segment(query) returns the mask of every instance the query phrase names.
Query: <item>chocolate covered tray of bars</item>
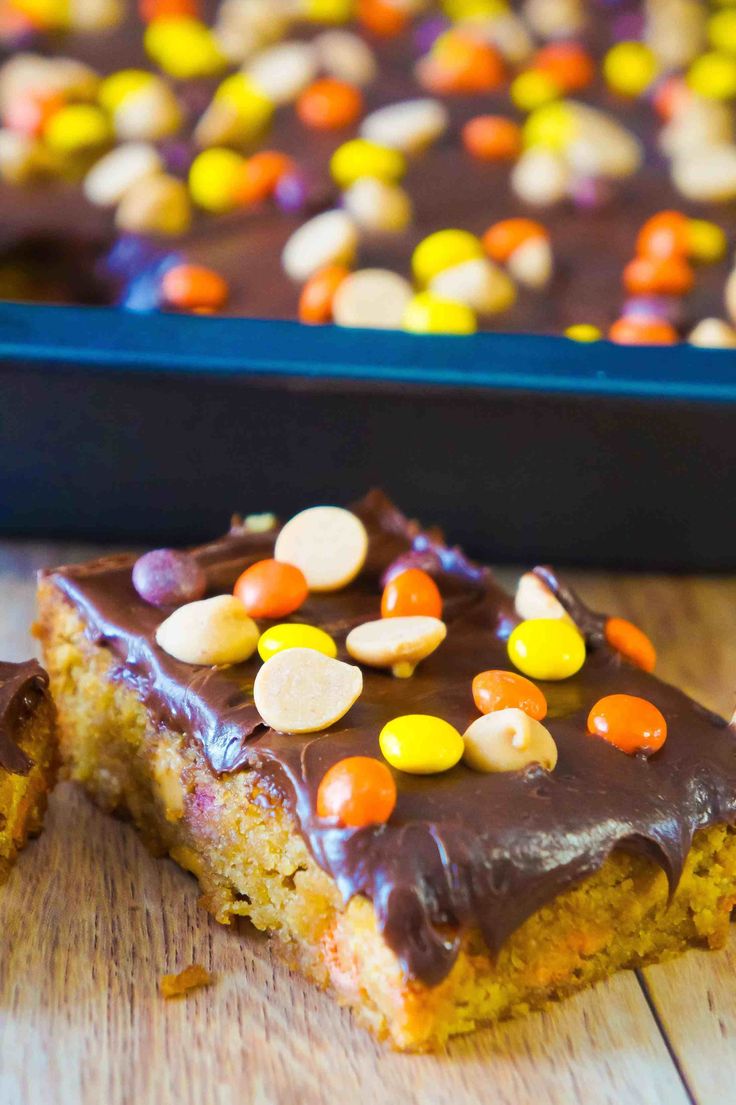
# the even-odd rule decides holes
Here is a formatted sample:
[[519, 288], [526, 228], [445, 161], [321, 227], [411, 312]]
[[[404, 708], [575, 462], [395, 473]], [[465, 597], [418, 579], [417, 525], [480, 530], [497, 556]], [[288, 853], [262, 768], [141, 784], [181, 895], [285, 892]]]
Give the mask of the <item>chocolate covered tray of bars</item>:
[[[541, 549], [550, 559], [660, 566], [727, 566], [736, 544], [732, 511], [716, 517], [709, 507], [714, 479], [730, 499], [734, 357], [733, 200], [736, 195], [734, 20], [729, 10], [692, 0], [609, 3], [543, 0], [511, 5], [494, 0], [175, 0], [62, 4], [9, 0], [0, 13], [0, 366], [7, 396], [0, 436], [0, 458], [9, 474], [0, 520], [3, 530], [131, 539], [208, 537], [239, 496], [294, 510], [304, 494], [320, 499], [326, 485], [345, 498], [378, 481], [420, 512], [432, 510], [433, 488], [481, 485], [472, 513], [459, 501], [447, 521], [467, 546], [488, 557], [525, 559]], [[192, 487], [205, 488], [194, 535], [184, 519]], [[96, 504], [95, 521], [71, 505], [70, 485]], [[208, 446], [183, 451], [176, 427]], [[560, 524], [560, 518], [585, 517], [585, 528]], [[635, 516], [636, 542], [625, 530]]]

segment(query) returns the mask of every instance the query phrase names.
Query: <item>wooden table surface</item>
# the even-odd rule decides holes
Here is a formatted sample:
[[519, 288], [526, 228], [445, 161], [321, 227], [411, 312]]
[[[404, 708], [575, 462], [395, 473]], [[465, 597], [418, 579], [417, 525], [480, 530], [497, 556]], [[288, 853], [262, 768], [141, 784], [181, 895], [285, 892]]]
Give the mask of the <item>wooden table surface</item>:
[[[67, 783], [54, 794], [44, 835], [26, 851], [0, 896], [0, 1105], [252, 1105], [372, 1102], [432, 1105], [688, 1105], [723, 1105], [736, 1100], [736, 931], [725, 953], [692, 952], [675, 962], [620, 976], [546, 1013], [457, 1040], [441, 1055], [415, 1057], [392, 1054], [353, 1025], [349, 1015], [284, 968], [269, 952], [267, 940], [248, 926], [221, 928], [197, 906], [197, 883], [169, 861], [149, 857], [132, 829], [102, 815]], [[736, 579], [638, 577], [576, 572], [568, 574], [592, 605], [633, 618], [649, 632], [660, 648], [660, 672], [712, 707], [730, 715], [736, 700]], [[33, 574], [42, 565], [87, 558], [98, 550], [76, 546], [0, 541], [0, 656], [20, 660], [32, 651], [26, 630], [33, 616]], [[198, 962], [216, 973], [217, 985], [176, 1002], [163, 1002], [157, 991], [159, 975]]]

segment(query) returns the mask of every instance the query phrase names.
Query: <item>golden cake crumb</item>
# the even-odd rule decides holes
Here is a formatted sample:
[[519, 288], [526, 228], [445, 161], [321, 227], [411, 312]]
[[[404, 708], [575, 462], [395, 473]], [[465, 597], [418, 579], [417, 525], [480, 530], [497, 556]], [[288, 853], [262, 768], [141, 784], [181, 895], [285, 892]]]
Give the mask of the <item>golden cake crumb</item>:
[[199, 964], [192, 964], [176, 974], [168, 974], [161, 977], [159, 986], [161, 994], [165, 999], [172, 999], [185, 996], [193, 990], [210, 986], [214, 983], [215, 979], [213, 975]]

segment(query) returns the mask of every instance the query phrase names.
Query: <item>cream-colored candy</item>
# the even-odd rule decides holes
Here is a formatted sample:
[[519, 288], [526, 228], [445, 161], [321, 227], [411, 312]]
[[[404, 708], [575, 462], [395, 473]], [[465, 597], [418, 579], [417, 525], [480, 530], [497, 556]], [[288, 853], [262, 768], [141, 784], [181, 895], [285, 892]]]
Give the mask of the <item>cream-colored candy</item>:
[[583, 31], [586, 21], [586, 12], [582, 0], [526, 0], [523, 6], [523, 15], [532, 31], [544, 39], [575, 38]]
[[509, 272], [518, 283], [536, 290], [541, 290], [548, 285], [553, 275], [554, 265], [552, 250], [548, 238], [537, 236], [526, 240], [512, 252], [507, 263]]
[[310, 590], [321, 592], [338, 590], [348, 585], [362, 569], [368, 550], [368, 536], [362, 521], [350, 511], [335, 506], [317, 506], [300, 512], [284, 525], [276, 540], [274, 552], [275, 559], [298, 567], [305, 577]]
[[330, 210], [317, 215], [297, 229], [287, 241], [282, 254], [283, 267], [288, 276], [296, 282], [304, 282], [317, 271], [329, 264], [350, 263], [354, 256], [358, 242], [357, 225], [348, 213], [338, 210]]
[[524, 202], [534, 206], [552, 206], [566, 197], [570, 183], [570, 170], [565, 160], [553, 151], [540, 147], [529, 147], [518, 159], [511, 173], [511, 186], [516, 195]]
[[561, 619], [573, 624], [571, 619], [561, 604], [540, 578], [531, 572], [526, 572], [518, 581], [514, 604], [516, 612], [522, 620], [541, 619]]
[[99, 83], [99, 77], [93, 69], [81, 62], [66, 57], [48, 58], [30, 53], [18, 53], [0, 68], [0, 113], [5, 113], [11, 104], [31, 93], [60, 94], [74, 100], [88, 100], [95, 96]]
[[727, 145], [732, 142], [734, 134], [734, 123], [732, 105], [716, 100], [707, 100], [693, 94], [662, 129], [659, 136], [659, 146], [668, 157], [680, 156], [685, 157], [692, 156], [703, 147]]
[[13, 184], [20, 184], [26, 182], [35, 175], [38, 164], [39, 146], [33, 139], [17, 131], [6, 128], [0, 128], [0, 179]]
[[406, 154], [414, 154], [426, 148], [438, 139], [446, 130], [449, 120], [448, 110], [440, 101], [429, 98], [421, 98], [388, 105], [366, 116], [361, 124], [360, 133], [362, 137], [377, 144], [401, 151]]
[[217, 9], [217, 16], [213, 31], [223, 53], [234, 63], [241, 63], [268, 44], [279, 40], [286, 32], [293, 14], [293, 5], [290, 0], [272, 0], [267, 5], [261, 0], [222, 0]]
[[381, 269], [364, 269], [351, 274], [342, 281], [335, 294], [332, 306], [333, 321], [339, 326], [384, 329], [400, 329], [405, 309], [413, 295], [413, 288], [403, 277], [389, 270]]
[[518, 771], [537, 763], [549, 772], [556, 766], [558, 756], [556, 744], [547, 728], [519, 708], [506, 708], [483, 715], [472, 723], [463, 735], [465, 747], [463, 759], [474, 770], [487, 773], [495, 772]]
[[511, 11], [503, 11], [496, 15], [485, 17], [476, 15], [460, 21], [458, 25], [460, 29], [466, 29], [476, 36], [481, 37], [490, 44], [496, 47], [506, 61], [517, 67], [530, 59], [534, 51], [534, 42], [523, 20]]
[[565, 155], [569, 165], [575, 172], [582, 175], [599, 176], [611, 179], [624, 179], [636, 173], [643, 160], [643, 149], [639, 139], [612, 116], [582, 103], [571, 101], [568, 105], [574, 125], [574, 136], [566, 148]]
[[277, 106], [294, 101], [299, 95], [315, 78], [318, 70], [317, 53], [311, 44], [294, 41], [277, 44], [262, 51], [252, 58], [247, 67], [246, 73], [255, 86]]
[[365, 41], [354, 33], [339, 29], [332, 29], [319, 34], [312, 42], [316, 51], [320, 68], [332, 77], [360, 86], [369, 85], [377, 76], [377, 65], [373, 52]]
[[736, 198], [736, 145], [703, 146], [694, 153], [683, 154], [675, 158], [672, 164], [672, 180], [679, 192], [689, 200], [707, 203], [727, 202]]
[[690, 333], [687, 340], [692, 345], [703, 348], [718, 348], [723, 349], [736, 347], [736, 329], [721, 319], [713, 317], [702, 319], [693, 329]]
[[194, 142], [201, 150], [214, 146], [230, 146], [239, 147], [251, 140], [254, 136], [253, 123], [242, 113], [229, 103], [215, 99], [207, 108], [198, 121], [193, 133]]
[[441, 297], [464, 303], [480, 314], [495, 314], [508, 310], [513, 304], [516, 298], [515, 284], [501, 268], [485, 258], [476, 258], [445, 269], [436, 275], [429, 284], [429, 290]]
[[191, 204], [186, 185], [181, 180], [162, 173], [138, 179], [125, 193], [116, 212], [116, 225], [122, 230], [134, 233], [149, 233], [170, 236], [180, 235], [189, 228], [191, 221]]
[[732, 321], [736, 324], [736, 268], [730, 274], [726, 282], [724, 293], [724, 300], [727, 312]]
[[163, 80], [153, 79], [137, 90], [126, 95], [113, 113], [113, 124], [116, 135], [119, 139], [137, 141], [156, 141], [174, 134], [179, 129], [182, 119], [181, 111], [177, 99], [173, 92]]
[[114, 206], [121, 201], [126, 191], [139, 181], [153, 174], [160, 172], [163, 166], [161, 158], [154, 146], [146, 143], [127, 143], [117, 147], [97, 161], [85, 177], [83, 187], [86, 197], [95, 205], [104, 207]]
[[242, 662], [250, 658], [256, 649], [259, 633], [256, 623], [250, 618], [241, 602], [232, 595], [222, 595], [189, 603], [175, 610], [156, 630], [156, 642], [166, 653], [183, 662], [198, 665], [227, 665]]
[[251, 533], [263, 533], [268, 532], [276, 527], [277, 521], [276, 515], [270, 512], [264, 512], [260, 513], [247, 515], [243, 521], [243, 525], [246, 530]]
[[361, 177], [343, 193], [343, 207], [352, 217], [361, 230], [378, 233], [395, 233], [403, 231], [411, 223], [413, 212], [411, 199], [408, 194], [400, 185], [384, 181], [371, 177]]
[[106, 30], [116, 26], [122, 19], [125, 13], [125, 8], [120, 0], [70, 0], [68, 10], [68, 20], [71, 27], [85, 32]]
[[644, 40], [653, 52], [664, 70], [683, 69], [704, 50], [706, 42], [706, 7], [698, 0], [652, 0], [645, 6], [646, 18]]
[[255, 706], [265, 723], [279, 732], [299, 734], [321, 731], [339, 721], [349, 710], [361, 694], [363, 687], [362, 673], [358, 667], [331, 658], [313, 649], [305, 648], [291, 648], [276, 654], [265, 662], [257, 674], [253, 689]]
[[360, 662], [373, 667], [390, 668], [396, 677], [406, 678], [412, 675], [418, 663], [434, 652], [446, 637], [447, 630], [444, 622], [437, 618], [426, 616], [407, 616], [386, 618], [365, 623], [353, 629], [347, 636], [346, 647], [349, 654]]

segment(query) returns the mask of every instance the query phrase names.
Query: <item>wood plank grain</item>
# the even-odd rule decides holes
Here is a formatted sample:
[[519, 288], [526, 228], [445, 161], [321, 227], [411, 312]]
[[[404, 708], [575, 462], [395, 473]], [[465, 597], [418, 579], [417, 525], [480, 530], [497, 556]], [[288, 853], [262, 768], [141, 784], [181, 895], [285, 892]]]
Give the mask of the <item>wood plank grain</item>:
[[[271, 956], [266, 939], [246, 925], [224, 930], [198, 908], [195, 882], [169, 862], [150, 858], [130, 828], [103, 816], [67, 784], [54, 795], [47, 831], [23, 856], [0, 900], [0, 1104], [58, 1102], [62, 1105], [247, 1103], [267, 1105], [301, 1099], [302, 1105], [373, 1100], [450, 1105], [489, 1101], [502, 1105], [687, 1105], [688, 1097], [634, 974], [623, 975], [545, 1014], [457, 1041], [438, 1057], [395, 1056], [371, 1040], [332, 1001], [292, 975]], [[703, 613], [701, 584], [653, 579], [643, 586], [632, 580], [592, 576], [583, 578], [584, 591], [595, 603], [637, 616], [658, 640], [665, 640], [684, 603], [689, 620], [717, 617], [719, 584]], [[31, 570], [43, 564], [86, 557], [87, 549], [7, 543], [0, 546], [0, 653], [14, 658], [29, 654], [26, 630], [33, 608]], [[165, 1003], [156, 992], [159, 976], [197, 961], [217, 974], [217, 985], [179, 1002]], [[683, 660], [667, 646], [666, 663], [700, 665], [701, 659]], [[716, 642], [710, 666], [719, 667]], [[702, 673], [699, 666], [689, 674], [696, 683]]]

